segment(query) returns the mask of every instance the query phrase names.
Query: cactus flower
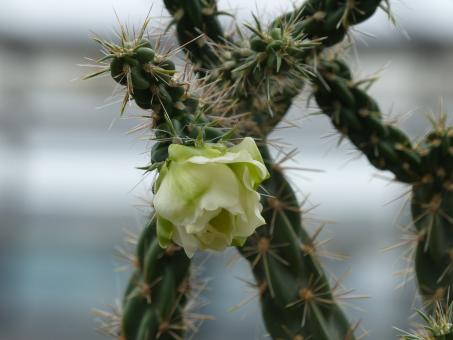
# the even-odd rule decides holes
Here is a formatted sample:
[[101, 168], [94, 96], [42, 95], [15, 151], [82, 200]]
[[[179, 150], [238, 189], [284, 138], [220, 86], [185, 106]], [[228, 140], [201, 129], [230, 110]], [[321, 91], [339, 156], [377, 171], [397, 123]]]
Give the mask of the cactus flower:
[[222, 144], [206, 144], [200, 147], [194, 147], [175, 144], [170, 145], [168, 158], [165, 164], [161, 169], [156, 182], [156, 192], [153, 202], [157, 218], [157, 234], [160, 245], [164, 248], [172, 241], [184, 248], [187, 255], [191, 258], [197, 249], [203, 249], [222, 250], [231, 245], [240, 245], [260, 226], [266, 223], [261, 215], [262, 207], [260, 203], [260, 196], [256, 191], [258, 187], [269, 175], [257, 146], [252, 138], [246, 138], [239, 144], [228, 148]]

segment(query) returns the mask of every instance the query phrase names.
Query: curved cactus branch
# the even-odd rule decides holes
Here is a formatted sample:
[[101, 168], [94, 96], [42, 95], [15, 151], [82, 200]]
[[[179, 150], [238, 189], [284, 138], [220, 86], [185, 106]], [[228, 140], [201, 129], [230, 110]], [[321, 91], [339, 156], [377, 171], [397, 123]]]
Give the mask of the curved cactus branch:
[[319, 107], [331, 120], [334, 126], [360, 150], [377, 169], [391, 171], [398, 181], [412, 185], [412, 197], [411, 204], [412, 216], [417, 235], [417, 243], [415, 261], [415, 269], [419, 288], [427, 304], [438, 301], [450, 296], [446, 302], [450, 304], [452, 295], [448, 293], [453, 289], [453, 127], [446, 127], [446, 116], [434, 125], [434, 129], [417, 147], [413, 146], [406, 135], [399, 129], [383, 122], [381, 112], [376, 102], [361, 89], [358, 83], [353, 82], [350, 70], [344, 62], [338, 59], [320, 61], [318, 69], [320, 76], [316, 81], [314, 94]]
[[303, 339], [310, 338], [322, 340], [341, 339], [354, 339], [354, 327], [350, 325], [334, 297], [339, 294], [337, 285], [332, 289], [316, 255], [316, 249], [314, 241], [307, 233], [302, 226], [301, 211], [300, 205], [292, 188], [285, 178], [280, 167], [274, 164], [270, 156], [267, 146], [262, 146], [260, 150], [271, 174], [271, 178], [262, 184], [270, 196], [262, 200], [264, 208], [263, 215], [267, 222], [265, 226], [258, 228], [255, 236], [249, 238], [243, 247], [238, 247], [239, 252], [249, 261], [260, 291], [260, 299], [264, 321], [267, 329], [273, 339]]
[[380, 170], [389, 170], [393, 172], [398, 180], [407, 183], [413, 183], [420, 179], [421, 175], [420, 164], [421, 160], [419, 155], [415, 150], [407, 136], [399, 129], [383, 122], [381, 112], [376, 102], [361, 89], [359, 85], [353, 82], [351, 73], [347, 65], [340, 59], [327, 60], [321, 59], [318, 66], [319, 77], [315, 80], [314, 89], [314, 94], [318, 105], [324, 113], [328, 115], [335, 127], [356, 146], [359, 150], [365, 154], [370, 162]]
[[[267, 30], [263, 30], [256, 17], [256, 27], [248, 26], [252, 31], [251, 38], [246, 38], [240, 33], [241, 40], [227, 43], [226, 45], [214, 13], [218, 13], [215, 1], [192, 0], [181, 3], [177, 0], [164, 0], [177, 25], [178, 38], [181, 44], [187, 43], [197, 35], [193, 32], [203, 33], [212, 41], [221, 45], [219, 49], [203, 40], [195, 41], [189, 44], [188, 52], [193, 62], [207, 70], [214, 69], [211, 75], [216, 79], [221, 79], [221, 90], [228, 93], [234, 103], [235, 113], [251, 112], [250, 123], [256, 122], [255, 126], [248, 126], [247, 131], [259, 135], [268, 135], [282, 119], [291, 105], [293, 98], [302, 91], [310, 67], [307, 67], [314, 54], [343, 40], [349, 27], [360, 23], [372, 16], [383, 0], [346, 1], [318, 0], [309, 0], [299, 8], [276, 19]], [[244, 83], [250, 84], [247, 88], [243, 88]], [[206, 12], [206, 6], [212, 9]], [[203, 13], [211, 13], [208, 17]], [[188, 33], [185, 37], [181, 32]]]

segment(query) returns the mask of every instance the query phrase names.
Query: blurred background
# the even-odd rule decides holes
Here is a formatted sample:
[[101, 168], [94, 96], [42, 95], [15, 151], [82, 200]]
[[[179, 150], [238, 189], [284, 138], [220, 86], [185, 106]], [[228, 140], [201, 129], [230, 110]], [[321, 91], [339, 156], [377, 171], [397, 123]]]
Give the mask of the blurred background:
[[[84, 56], [98, 56], [98, 47], [89, 38], [90, 30], [110, 38], [116, 25], [115, 10], [122, 22], [138, 26], [151, 8], [151, 17], [164, 17], [163, 21], [153, 21], [152, 27], [165, 27], [168, 17], [160, 1], [138, 0], [57, 1], [53, 0], [3, 0], [0, 17], [0, 221], [0, 340], [100, 339], [92, 312], [93, 308], [107, 308], [121, 296], [129, 272], [121, 270], [124, 265], [115, 255], [115, 248], [122, 244], [127, 229], [139, 234], [145, 214], [143, 207], [150, 200], [149, 183], [135, 167], [147, 164], [150, 145], [136, 136], [125, 133], [139, 122], [132, 119], [119, 119], [119, 105], [112, 96], [113, 83], [108, 77], [85, 82], [76, 80], [91, 70], [77, 66], [85, 63]], [[405, 197], [395, 201], [409, 188], [390, 182], [390, 174], [378, 173], [345, 142], [337, 149], [338, 139], [326, 118], [321, 116], [307, 118], [307, 114], [316, 110], [300, 96], [287, 119], [298, 123], [299, 129], [276, 131], [272, 138], [281, 139], [300, 149], [296, 159], [300, 166], [323, 170], [323, 172], [288, 172], [292, 180], [317, 208], [310, 212], [307, 227], [312, 231], [320, 220], [335, 221], [322, 232], [321, 239], [332, 239], [327, 246], [329, 251], [348, 254], [350, 258], [341, 262], [322, 258], [333, 279], [340, 278], [345, 286], [368, 298], [343, 302], [350, 320], [359, 320], [369, 339], [395, 339], [397, 334], [393, 327], [408, 328], [417, 302], [414, 282], [410, 281], [402, 288], [396, 288], [405, 278], [394, 274], [411, 265], [401, 260], [405, 248], [388, 252], [382, 250], [399, 242], [403, 234], [399, 226], [410, 222], [404, 205]], [[416, 140], [430, 127], [425, 114], [431, 111], [439, 114], [442, 97], [445, 111], [453, 111], [453, 0], [391, 1], [399, 26], [392, 26], [383, 11], [356, 28], [352, 36], [357, 44], [347, 57], [359, 78], [380, 73], [380, 78], [371, 89], [381, 108]], [[237, 261], [233, 250], [223, 254], [210, 256], [205, 263], [205, 275], [210, 277], [210, 288], [204, 295], [211, 303], [201, 311], [216, 318], [203, 324], [195, 339], [258, 339], [266, 337], [256, 299], [233, 313], [227, 310], [254, 294], [243, 280], [250, 279], [247, 264]], [[219, 8], [236, 12], [240, 22], [251, 19], [251, 11], [258, 12], [264, 19], [273, 17], [291, 6], [291, 1], [230, 1], [219, 1]], [[127, 111], [132, 114], [140, 111], [132, 105]]]

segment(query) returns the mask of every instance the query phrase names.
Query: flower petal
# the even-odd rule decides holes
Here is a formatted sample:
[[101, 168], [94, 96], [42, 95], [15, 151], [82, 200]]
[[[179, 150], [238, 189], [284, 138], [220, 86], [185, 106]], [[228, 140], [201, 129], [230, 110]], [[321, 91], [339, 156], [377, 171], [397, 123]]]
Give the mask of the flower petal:
[[235, 225], [236, 227], [233, 233], [235, 237], [247, 237], [253, 234], [256, 228], [265, 224], [265, 219], [261, 216], [262, 206], [260, 203], [260, 195], [254, 191], [244, 190], [241, 193], [241, 204], [244, 210], [244, 214], [240, 214], [235, 217], [236, 221]]
[[234, 218], [226, 209], [222, 209], [210, 222], [205, 230], [201, 233], [197, 234], [197, 238], [201, 241], [202, 248], [207, 248], [217, 250], [222, 250], [231, 244], [233, 238], [232, 236], [232, 232], [234, 228]]
[[186, 254], [189, 258], [192, 258], [194, 254], [199, 247], [199, 242], [194, 235], [188, 234], [185, 230], [184, 228], [176, 228], [174, 229], [173, 240], [174, 242], [183, 248]]
[[[185, 159], [185, 162], [197, 164], [220, 163], [228, 164], [237, 174], [244, 184], [249, 186], [255, 190], [266, 179], [270, 176], [259, 151], [253, 139], [249, 137], [247, 137], [240, 143], [228, 149], [224, 154], [216, 156], [212, 154], [192, 153], [192, 156]], [[248, 169], [247, 173], [244, 172]]]
[[192, 157], [198, 156], [202, 156], [206, 158], [212, 158], [221, 156], [226, 148], [222, 145], [218, 143], [218, 146], [213, 146], [208, 144], [202, 147], [198, 147], [186, 146], [178, 144], [173, 144], [168, 147], [169, 159], [178, 162], [183, 162]]
[[241, 152], [246, 151], [252, 158], [253, 159], [259, 162], [264, 164], [264, 162], [260, 152], [253, 138], [249, 137], [245, 137], [240, 143], [228, 149], [229, 152]]
[[161, 183], [160, 187], [153, 200], [155, 208], [159, 215], [170, 221], [177, 226], [190, 226], [192, 233], [198, 230], [202, 230], [211, 218], [215, 216], [218, 212], [212, 214], [207, 212], [217, 211], [220, 208], [225, 208], [234, 213], [239, 213], [243, 211], [238, 198], [240, 193], [240, 184], [232, 170], [227, 166], [223, 164], [208, 164], [204, 165], [192, 164], [180, 164], [176, 162], [172, 162], [166, 176]]

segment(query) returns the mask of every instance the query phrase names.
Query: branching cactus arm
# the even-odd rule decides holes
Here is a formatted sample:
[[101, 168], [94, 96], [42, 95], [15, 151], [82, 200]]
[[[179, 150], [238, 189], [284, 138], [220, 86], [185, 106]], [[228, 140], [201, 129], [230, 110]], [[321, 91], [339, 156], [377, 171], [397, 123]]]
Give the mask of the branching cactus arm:
[[384, 123], [381, 112], [376, 102], [360, 88], [360, 84], [353, 81], [350, 70], [341, 59], [321, 60], [318, 69], [320, 76], [316, 81], [314, 94], [319, 107], [331, 120], [334, 126], [360, 150], [377, 169], [391, 171], [397, 180], [412, 185], [411, 209], [413, 221], [417, 235], [417, 243], [415, 261], [415, 270], [419, 288], [430, 311], [438, 300], [449, 304], [453, 296], [451, 292], [453, 287], [453, 173], [453, 127], [449, 127], [445, 116], [437, 122], [433, 120], [433, 130], [419, 144], [414, 146], [403, 132], [394, 126]]
[[418, 237], [415, 261], [415, 269], [420, 291], [431, 310], [437, 301], [443, 301], [443, 303], [451, 304], [453, 287], [453, 146], [453, 127], [445, 127], [445, 121], [437, 125], [434, 130], [423, 140], [418, 149], [421, 159], [421, 169], [423, 176], [413, 186], [411, 206], [413, 221], [415, 225]]
[[327, 60], [321, 59], [318, 66], [319, 77], [315, 82], [315, 89], [314, 94], [318, 105], [324, 113], [328, 115], [334, 125], [345, 137], [349, 138], [354, 145], [365, 154], [369, 161], [380, 170], [389, 170], [393, 172], [398, 180], [407, 183], [414, 183], [420, 176], [420, 157], [407, 136], [399, 129], [391, 125], [384, 123], [378, 104], [356, 83], [354, 83], [349, 67], [340, 59]]
[[[301, 7], [278, 18], [271, 25], [271, 29], [278, 27], [291, 36], [291, 40], [295, 41], [318, 42], [309, 48], [305, 48], [304, 51], [297, 56], [299, 60], [297, 64], [311, 69], [317, 60], [317, 55], [324, 49], [339, 43], [345, 38], [349, 28], [362, 22], [372, 16], [379, 7], [389, 10], [382, 4], [387, 2], [382, 0], [354, 1], [308, 0]], [[275, 116], [268, 120], [265, 125], [266, 130], [264, 132], [268, 134], [281, 120], [291, 105], [293, 98], [301, 92], [304, 83], [307, 78], [305, 72], [301, 81], [284, 84], [281, 94], [274, 96], [270, 96], [272, 104], [276, 106], [275, 112]], [[281, 77], [291, 80], [291, 77], [282, 72]], [[259, 112], [262, 118], [264, 112]], [[297, 68], [292, 65], [289, 68]]]

